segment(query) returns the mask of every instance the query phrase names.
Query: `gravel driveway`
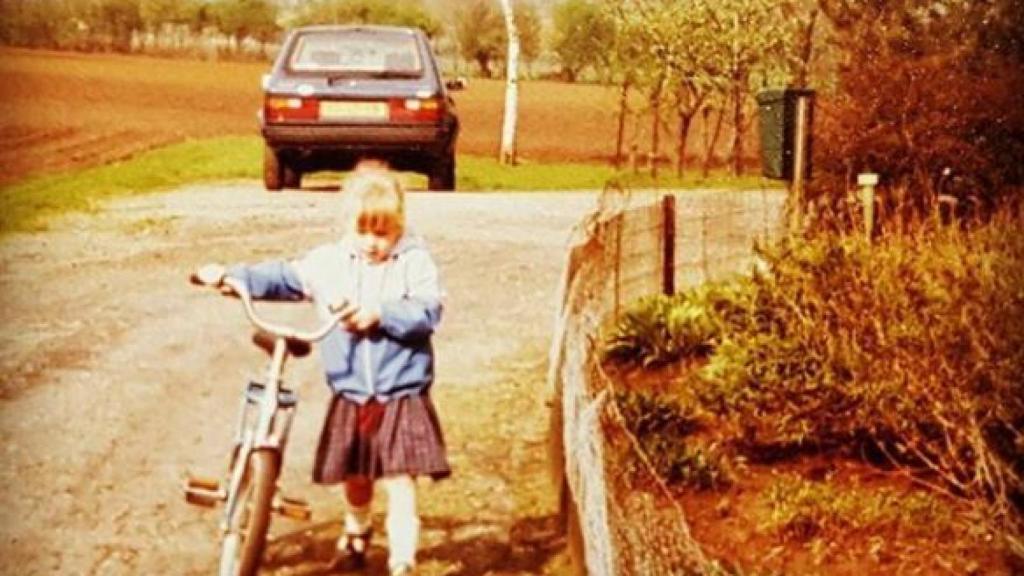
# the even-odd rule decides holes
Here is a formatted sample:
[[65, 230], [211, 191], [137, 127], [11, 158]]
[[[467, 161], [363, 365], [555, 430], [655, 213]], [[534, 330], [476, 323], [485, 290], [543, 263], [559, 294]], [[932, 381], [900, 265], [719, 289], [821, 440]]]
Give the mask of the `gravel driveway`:
[[[337, 236], [338, 194], [318, 192], [265, 193], [252, 182], [193, 187], [119, 202], [92, 216], [71, 216], [44, 233], [9, 237], [0, 243], [2, 378], [0, 385], [1, 494], [0, 574], [212, 574], [215, 570], [217, 513], [186, 506], [179, 490], [186, 471], [219, 476], [226, 461], [241, 384], [262, 369], [262, 353], [249, 343], [249, 329], [237, 302], [190, 286], [185, 275], [199, 263], [249, 261], [292, 256]], [[439, 374], [435, 392], [456, 475], [450, 481], [420, 484], [424, 532], [420, 557], [424, 574], [531, 574], [560, 572], [566, 563], [554, 515], [556, 502], [547, 478], [544, 378], [555, 296], [568, 230], [593, 203], [593, 193], [443, 194], [413, 192], [409, 197], [409, 221], [429, 239], [449, 294], [445, 317], [436, 339]], [[271, 574], [333, 574], [327, 567], [342, 510], [338, 491], [311, 485], [308, 475], [327, 396], [317, 358], [293, 363], [289, 378], [302, 397], [281, 481], [287, 493], [309, 499], [315, 512], [310, 523], [275, 518], [268, 557]], [[266, 304], [264, 310], [274, 318], [311, 325], [315, 320], [308, 306]], [[384, 573], [385, 549], [374, 547], [369, 573]]]

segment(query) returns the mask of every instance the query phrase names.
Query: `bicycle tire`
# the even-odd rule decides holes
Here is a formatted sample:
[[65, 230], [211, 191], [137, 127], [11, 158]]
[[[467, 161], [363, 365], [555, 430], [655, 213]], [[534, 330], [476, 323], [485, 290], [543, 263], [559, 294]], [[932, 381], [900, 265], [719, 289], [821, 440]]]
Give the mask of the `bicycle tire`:
[[[273, 500], [278, 472], [278, 462], [275, 454], [267, 450], [258, 450], [249, 455], [248, 466], [241, 490], [242, 494], [237, 504], [238, 508], [232, 522], [231, 530], [224, 540], [222, 548], [221, 569], [222, 576], [226, 573], [231, 576], [254, 576], [258, 571], [262, 558], [269, 526]], [[227, 567], [237, 567], [237, 571], [233, 569]]]

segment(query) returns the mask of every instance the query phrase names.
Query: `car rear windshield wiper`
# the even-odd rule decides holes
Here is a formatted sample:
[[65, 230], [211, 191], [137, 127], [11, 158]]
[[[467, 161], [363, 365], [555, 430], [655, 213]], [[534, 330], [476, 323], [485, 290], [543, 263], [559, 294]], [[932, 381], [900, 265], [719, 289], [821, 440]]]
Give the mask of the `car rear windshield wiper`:
[[422, 71], [393, 71], [354, 71], [331, 75], [327, 78], [329, 85], [341, 80], [352, 79], [416, 79], [422, 77]]

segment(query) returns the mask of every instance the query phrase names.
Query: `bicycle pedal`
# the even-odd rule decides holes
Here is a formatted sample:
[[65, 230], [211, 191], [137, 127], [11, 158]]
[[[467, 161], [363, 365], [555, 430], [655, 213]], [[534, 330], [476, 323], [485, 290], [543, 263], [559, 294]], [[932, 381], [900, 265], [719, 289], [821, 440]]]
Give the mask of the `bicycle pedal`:
[[307, 521], [311, 519], [312, 513], [310, 505], [305, 500], [281, 496], [275, 499], [273, 508], [275, 512], [292, 519]]
[[219, 479], [200, 476], [195, 476], [189, 475], [186, 479], [186, 486], [189, 488], [196, 488], [213, 491], [219, 490], [220, 483]]
[[220, 482], [214, 479], [198, 477], [190, 477], [186, 479], [184, 489], [186, 502], [192, 504], [205, 507], [214, 507], [225, 500], [226, 496], [220, 486]]

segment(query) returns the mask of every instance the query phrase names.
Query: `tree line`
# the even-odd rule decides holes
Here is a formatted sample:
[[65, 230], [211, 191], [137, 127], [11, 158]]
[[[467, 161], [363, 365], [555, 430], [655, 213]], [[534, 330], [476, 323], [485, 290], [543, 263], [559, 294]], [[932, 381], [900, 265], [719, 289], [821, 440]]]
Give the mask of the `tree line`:
[[[700, 158], [700, 170], [707, 175], [722, 140], [728, 140], [727, 164], [735, 174], [742, 171], [756, 108], [754, 94], [768, 86], [812, 87], [818, 91], [813, 164], [821, 201], [832, 202], [851, 188], [857, 172], [877, 171], [893, 185], [917, 191], [916, 205], [922, 210], [941, 194], [992, 200], [991, 190], [1024, 182], [1024, 51], [1019, 31], [1024, 29], [1021, 0], [888, 0], [564, 0], [514, 0], [521, 59], [528, 71], [537, 60], [545, 60], [547, 72], [569, 82], [584, 80], [617, 88], [618, 108], [608, 118], [617, 124], [614, 163], [641, 156], [654, 176], [669, 159], [681, 175], [692, 158]], [[503, 74], [507, 38], [498, 0], [164, 0], [0, 0], [0, 40], [3, 44], [80, 50], [189, 52], [196, 38], [215, 39], [218, 53], [233, 55], [247, 50], [265, 58], [286, 28], [311, 23], [375, 23], [419, 26], [428, 33], [448, 67], [489, 77]], [[691, 128], [701, 124], [701, 142], [691, 142]]]
[[[879, 1], [841, 0], [563, 0], [554, 8], [552, 48], [568, 81], [588, 74], [620, 89], [615, 162], [622, 162], [625, 149], [645, 145], [648, 168], [656, 176], [660, 159], [673, 158], [677, 174], [684, 172], [691, 145], [698, 144], [705, 176], [724, 127], [730, 140], [727, 162], [734, 174], [742, 172], [748, 132], [755, 119], [755, 94], [766, 87], [814, 88], [817, 92], [813, 142], [813, 174], [809, 199], [812, 210], [850, 213], [847, 204], [859, 172], [876, 172], [890, 192], [883, 200], [883, 212], [904, 217], [934, 213], [938, 202], [951, 202], [957, 211], [986, 212], [1006, 200], [1020, 200], [1024, 179], [1024, 89], [1024, 3], [1019, 0], [895, 0]], [[702, 142], [690, 143], [690, 129], [699, 117], [704, 128]], [[629, 122], [635, 123], [629, 147], [625, 141]], [[674, 139], [674, 147], [666, 151], [664, 135]]]
[[[430, 9], [418, 0], [395, 2], [387, 0], [310, 0], [302, 2], [283, 0], [31, 0], [0, 0], [0, 43], [17, 46], [88, 51], [139, 52], [161, 51], [188, 54], [204, 39], [221, 37], [224, 48], [218, 56], [239, 56], [247, 47], [259, 46], [258, 55], [266, 57], [268, 45], [278, 42], [287, 28], [308, 24], [367, 23], [416, 26], [422, 29], [444, 49], [474, 64], [482, 76], [490, 77], [504, 58], [505, 31], [498, 0], [446, 0]], [[520, 1], [515, 6], [523, 59], [530, 64], [540, 56], [542, 48], [541, 11], [532, 2]], [[146, 38], [162, 40], [157, 48], [146, 43]]]

